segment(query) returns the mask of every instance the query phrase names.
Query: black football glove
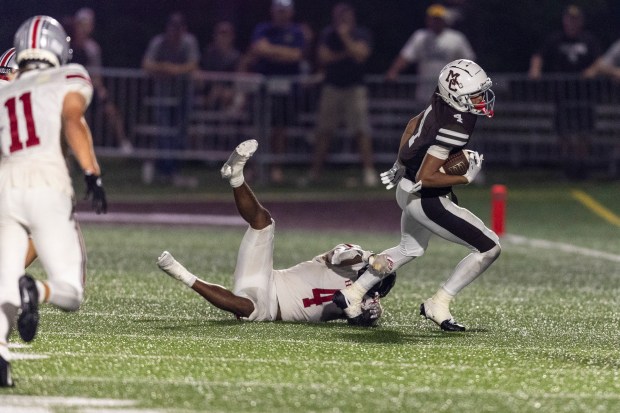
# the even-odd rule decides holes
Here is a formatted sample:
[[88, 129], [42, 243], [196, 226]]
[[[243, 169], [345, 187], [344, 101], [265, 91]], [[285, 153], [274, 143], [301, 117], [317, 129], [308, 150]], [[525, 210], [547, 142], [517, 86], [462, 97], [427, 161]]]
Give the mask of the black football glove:
[[107, 213], [107, 202], [105, 193], [100, 176], [95, 175], [90, 173], [85, 173], [86, 193], [84, 199], [88, 199], [92, 197], [92, 207], [94, 211], [98, 214]]

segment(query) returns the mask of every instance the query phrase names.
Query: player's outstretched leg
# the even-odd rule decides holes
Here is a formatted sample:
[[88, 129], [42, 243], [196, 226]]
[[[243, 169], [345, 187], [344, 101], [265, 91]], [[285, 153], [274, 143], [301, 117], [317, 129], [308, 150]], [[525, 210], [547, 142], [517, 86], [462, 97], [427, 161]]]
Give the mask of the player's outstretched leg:
[[168, 252], [164, 251], [158, 259], [157, 264], [162, 270], [172, 277], [182, 282], [191, 288], [216, 307], [222, 310], [230, 312], [239, 317], [248, 317], [254, 312], [254, 305], [252, 301], [244, 297], [237, 296], [231, 291], [219, 285], [208, 283], [198, 278], [191, 273]]
[[244, 180], [243, 172], [244, 166], [247, 161], [254, 153], [258, 147], [258, 142], [253, 139], [242, 142], [238, 145], [230, 156], [226, 163], [221, 168], [221, 177], [229, 180], [230, 184], [233, 188], [239, 187], [243, 184]]
[[421, 315], [434, 322], [444, 331], [465, 331], [465, 327], [457, 323], [452, 316], [447, 305], [441, 305], [435, 297], [428, 299], [420, 305], [420, 315]]
[[29, 342], [34, 339], [38, 327], [39, 319], [39, 311], [38, 307], [39, 301], [39, 296], [35, 281], [30, 275], [26, 274], [19, 278], [19, 287], [21, 302], [21, 311], [18, 320], [17, 325], [20, 336], [25, 342]]

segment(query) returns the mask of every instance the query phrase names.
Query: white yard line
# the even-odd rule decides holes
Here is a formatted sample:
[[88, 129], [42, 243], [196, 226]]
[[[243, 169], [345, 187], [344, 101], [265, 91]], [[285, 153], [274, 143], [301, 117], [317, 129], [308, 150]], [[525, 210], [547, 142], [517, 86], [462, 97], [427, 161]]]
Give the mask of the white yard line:
[[[322, 382], [302, 382], [298, 383], [284, 382], [244, 381], [222, 381], [200, 380], [191, 378], [179, 379], [126, 378], [106, 377], [78, 376], [49, 377], [38, 375], [37, 376], [21, 378], [22, 381], [40, 381], [44, 382], [51, 380], [66, 382], [91, 383], [125, 383], [155, 385], [172, 385], [201, 386], [205, 387], [214, 386], [236, 388], [256, 388], [322, 390], [335, 390], [333, 384]], [[522, 399], [593, 399], [620, 400], [620, 393], [597, 393], [559, 392], [555, 393], [529, 392], [522, 390], [508, 391], [485, 389], [466, 388], [466, 389], [451, 388], [449, 393], [468, 395], [474, 394], [485, 395], [493, 395], [503, 397], [516, 397]], [[393, 390], [417, 394], [445, 394], [445, 388], [427, 387], [409, 387], [405, 384], [382, 383], [381, 388], [383, 392]], [[377, 386], [367, 385], [357, 385], [356, 391], [375, 391]], [[349, 388], [343, 391], [350, 392]]]
[[[79, 397], [61, 397], [39, 396], [4, 395], [0, 397], [3, 406], [30, 406], [35, 405], [39, 407], [121, 407], [135, 406], [136, 401], [130, 400], [102, 399]], [[44, 381], [48, 381], [52, 379], [51, 377], [38, 376], [36, 380], [41, 379]], [[52, 380], [57, 380], [60, 378], [55, 378]], [[26, 378], [20, 378], [21, 381]]]
[[240, 216], [224, 215], [181, 214], [161, 213], [119, 213], [112, 212], [105, 214], [98, 214], [91, 212], [80, 212], [75, 214], [80, 222], [97, 223], [138, 224], [154, 224], [177, 225], [210, 225], [233, 226], [247, 226], [247, 224]]
[[620, 262], [620, 255], [592, 249], [576, 246], [568, 243], [549, 241], [547, 240], [530, 238], [523, 236], [512, 234], [507, 234], [502, 237], [502, 241], [514, 245], [522, 245], [534, 248], [548, 249], [595, 258], [603, 259], [615, 262]]

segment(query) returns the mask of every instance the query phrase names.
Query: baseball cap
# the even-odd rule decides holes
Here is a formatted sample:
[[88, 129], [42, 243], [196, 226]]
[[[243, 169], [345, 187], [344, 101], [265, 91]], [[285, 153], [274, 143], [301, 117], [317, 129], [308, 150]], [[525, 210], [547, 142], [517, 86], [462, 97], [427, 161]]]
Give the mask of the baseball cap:
[[426, 11], [427, 16], [431, 17], [442, 18], [442, 19], [447, 17], [447, 10], [443, 5], [439, 4], [434, 4], [430, 6], [429, 6]]

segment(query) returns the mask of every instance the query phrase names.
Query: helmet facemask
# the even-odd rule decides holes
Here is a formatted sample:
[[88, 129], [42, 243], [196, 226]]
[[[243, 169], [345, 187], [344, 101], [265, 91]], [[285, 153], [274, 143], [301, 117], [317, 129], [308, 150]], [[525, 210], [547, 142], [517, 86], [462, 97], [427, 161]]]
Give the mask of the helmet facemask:
[[495, 94], [490, 88], [491, 81], [489, 79], [489, 85], [486, 90], [482, 90], [474, 94], [464, 96], [465, 100], [465, 105], [470, 113], [478, 115], [482, 115], [486, 116], [490, 118], [493, 117], [494, 113]]

